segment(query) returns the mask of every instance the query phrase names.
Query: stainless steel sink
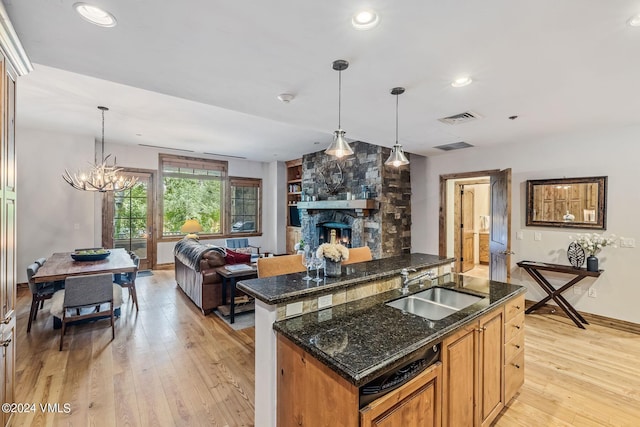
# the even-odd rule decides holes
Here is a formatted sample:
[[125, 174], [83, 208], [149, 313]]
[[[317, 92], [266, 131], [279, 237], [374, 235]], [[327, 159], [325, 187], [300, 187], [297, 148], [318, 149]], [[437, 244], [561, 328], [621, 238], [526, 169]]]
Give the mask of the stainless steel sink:
[[482, 297], [471, 295], [444, 288], [437, 287], [428, 289], [419, 293], [398, 299], [387, 303], [387, 305], [400, 310], [432, 320], [440, 320], [483, 299]]
[[459, 310], [467, 307], [483, 299], [483, 297], [468, 294], [445, 288], [434, 287], [413, 295], [414, 297], [423, 299]]
[[458, 311], [458, 309], [449, 308], [439, 304], [413, 296], [409, 296], [387, 303], [387, 305], [418, 316], [433, 320], [440, 320]]

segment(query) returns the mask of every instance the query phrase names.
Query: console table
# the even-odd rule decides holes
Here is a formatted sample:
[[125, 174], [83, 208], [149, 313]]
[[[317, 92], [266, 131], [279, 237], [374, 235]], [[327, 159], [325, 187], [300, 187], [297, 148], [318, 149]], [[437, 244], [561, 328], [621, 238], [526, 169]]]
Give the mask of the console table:
[[[579, 328], [586, 329], [583, 325], [588, 323], [578, 312], [561, 294], [572, 287], [586, 277], [599, 277], [603, 270], [600, 270], [596, 272], [588, 271], [584, 268], [575, 268], [571, 266], [529, 261], [521, 261], [516, 264], [525, 270], [538, 284], [548, 295], [525, 311], [528, 314], [541, 307], [548, 301], [553, 299], [557, 304]], [[545, 271], [556, 272], [576, 276], [559, 288], [554, 288], [542, 274], [541, 271]]]

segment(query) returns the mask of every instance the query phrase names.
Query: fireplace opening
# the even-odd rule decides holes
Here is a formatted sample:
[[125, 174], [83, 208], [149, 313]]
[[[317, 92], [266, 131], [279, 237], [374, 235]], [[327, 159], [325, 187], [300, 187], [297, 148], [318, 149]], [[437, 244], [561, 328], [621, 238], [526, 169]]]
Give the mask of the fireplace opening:
[[317, 233], [319, 244], [327, 243], [331, 241], [330, 240], [331, 230], [336, 230], [336, 242], [341, 244], [349, 248], [351, 247], [352, 230], [350, 225], [344, 223], [334, 222], [325, 222], [317, 225]]

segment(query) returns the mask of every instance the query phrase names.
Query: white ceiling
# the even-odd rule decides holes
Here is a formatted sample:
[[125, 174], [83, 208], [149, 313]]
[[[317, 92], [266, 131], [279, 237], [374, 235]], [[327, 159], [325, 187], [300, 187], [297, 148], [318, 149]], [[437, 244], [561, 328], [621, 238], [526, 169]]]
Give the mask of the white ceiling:
[[[129, 144], [146, 144], [239, 156], [262, 161], [291, 159], [327, 146], [337, 125], [338, 73], [330, 68], [334, 59], [347, 59], [351, 66], [343, 72], [342, 125], [350, 138], [391, 147], [395, 138], [395, 99], [388, 91], [395, 86], [405, 86], [406, 92], [400, 96], [400, 141], [408, 151], [425, 155], [441, 154], [434, 146], [463, 140], [478, 147], [536, 139], [561, 132], [640, 124], [640, 94], [640, 27], [629, 27], [626, 20], [640, 12], [638, 0], [496, 0], [310, 1], [298, 0], [242, 1], [198, 0], [164, 1], [140, 0], [86, 0], [112, 12], [119, 22], [115, 28], [99, 28], [81, 19], [71, 7], [77, 0], [2, 0], [29, 58], [34, 62], [34, 71], [19, 81], [18, 116], [21, 126], [100, 136], [100, 115], [97, 104], [110, 107], [105, 119], [107, 141]], [[378, 11], [381, 23], [371, 31], [357, 31], [350, 26], [351, 15], [363, 4]], [[436, 119], [470, 110], [484, 117], [474, 122], [452, 126]], [[475, 83], [463, 88], [452, 88], [449, 83], [460, 74], [471, 74]], [[289, 105], [278, 101], [275, 96], [286, 91], [297, 96]]]

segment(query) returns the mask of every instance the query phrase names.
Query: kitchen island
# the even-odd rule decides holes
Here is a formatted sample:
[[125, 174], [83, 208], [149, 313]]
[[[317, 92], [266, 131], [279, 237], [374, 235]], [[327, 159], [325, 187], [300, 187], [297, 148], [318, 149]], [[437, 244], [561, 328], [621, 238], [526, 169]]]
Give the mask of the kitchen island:
[[[241, 282], [238, 287], [256, 298], [256, 426], [319, 425], [360, 426], [358, 389], [381, 373], [403, 366], [435, 344], [440, 344], [471, 325], [473, 330], [484, 328], [492, 333], [491, 338], [502, 346], [504, 338], [504, 306], [524, 291], [522, 287], [487, 281], [453, 281], [450, 269], [451, 259], [422, 254], [413, 254], [356, 264], [344, 269], [342, 278], [328, 279], [319, 284], [301, 280], [302, 273]], [[408, 286], [411, 294], [434, 286], [459, 289], [481, 296], [478, 302], [443, 319], [434, 321], [387, 306], [386, 302], [402, 297], [400, 271], [404, 268], [413, 268], [412, 278], [423, 274], [425, 270], [431, 270], [437, 278]], [[439, 362], [414, 379], [431, 378], [437, 392], [434, 396], [440, 396], [444, 377], [432, 374], [442, 366]], [[455, 340], [449, 350], [442, 349], [442, 362], [460, 348]], [[479, 323], [489, 314], [493, 315], [499, 311], [499, 320], [485, 325]], [[500, 403], [504, 403], [503, 378], [503, 374], [498, 375]], [[503, 373], [504, 351], [500, 349], [498, 353], [499, 368]], [[318, 384], [323, 384], [327, 393], [319, 396]], [[400, 388], [415, 386], [413, 380]], [[322, 421], [322, 413], [329, 415], [329, 419]], [[293, 367], [302, 360], [304, 365]], [[472, 365], [479, 362], [473, 357]], [[456, 415], [450, 413], [452, 422]]]

